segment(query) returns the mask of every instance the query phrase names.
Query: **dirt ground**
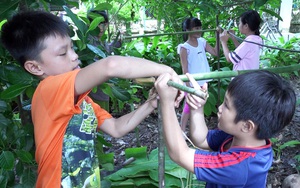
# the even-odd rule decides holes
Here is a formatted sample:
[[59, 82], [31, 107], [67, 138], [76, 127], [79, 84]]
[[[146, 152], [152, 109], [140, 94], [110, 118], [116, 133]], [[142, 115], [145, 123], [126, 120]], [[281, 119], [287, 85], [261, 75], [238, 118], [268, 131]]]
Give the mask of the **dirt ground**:
[[[289, 175], [298, 173], [296, 168], [300, 166], [298, 161], [294, 157], [300, 154], [300, 147], [299, 145], [295, 147], [288, 147], [282, 150], [280, 157], [274, 157], [273, 165], [269, 171], [267, 183], [267, 188], [281, 188], [283, 180]], [[147, 146], [149, 152], [154, 149], [158, 147], [158, 129], [157, 125], [158, 121], [158, 117], [157, 114], [152, 114], [143, 121], [139, 127], [139, 139], [141, 146]], [[115, 152], [115, 169], [117, 170], [121, 168], [122, 164], [125, 160], [124, 152], [126, 148], [137, 147], [137, 142], [136, 135], [134, 131], [119, 139], [115, 139], [108, 137], [106, 141], [111, 142], [113, 146], [109, 148], [105, 148], [105, 152]], [[300, 108], [298, 104], [293, 120], [286, 128], [273, 137], [277, 139], [277, 143], [273, 143], [273, 148], [277, 148], [276, 144], [279, 146], [289, 141], [294, 140], [300, 140]], [[300, 98], [300, 80], [294, 80], [290, 82], [292, 82], [296, 93], [298, 98]], [[216, 126], [216, 117], [211, 117], [207, 119], [209, 128], [212, 128]], [[180, 117], [180, 113], [178, 113], [178, 120]], [[119, 116], [116, 113], [115, 116]]]

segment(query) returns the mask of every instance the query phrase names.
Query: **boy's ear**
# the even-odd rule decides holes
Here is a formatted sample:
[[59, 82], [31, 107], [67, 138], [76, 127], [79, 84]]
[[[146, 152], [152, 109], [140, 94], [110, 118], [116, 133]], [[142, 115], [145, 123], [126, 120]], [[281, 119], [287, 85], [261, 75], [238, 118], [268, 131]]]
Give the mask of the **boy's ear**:
[[242, 126], [242, 131], [246, 133], [249, 132], [254, 131], [256, 127], [256, 126], [253, 121], [249, 120], [248, 120], [244, 122]]
[[26, 61], [24, 64], [24, 68], [30, 73], [37, 76], [41, 76], [45, 73], [41, 70], [39, 63], [38, 62], [34, 60], [29, 60], [31, 61]]

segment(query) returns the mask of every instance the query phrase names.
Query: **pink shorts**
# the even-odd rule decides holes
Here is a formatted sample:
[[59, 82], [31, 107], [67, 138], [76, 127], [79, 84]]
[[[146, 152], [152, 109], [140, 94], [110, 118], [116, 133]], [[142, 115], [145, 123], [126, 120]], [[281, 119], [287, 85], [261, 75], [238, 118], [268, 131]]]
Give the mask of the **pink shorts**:
[[[188, 103], [187, 105], [186, 98], [184, 102], [183, 113], [188, 114], [190, 113], [190, 109]], [[185, 98], [187, 94], [185, 91]]]
[[191, 113], [190, 112], [190, 109], [188, 103], [187, 105], [186, 101], [184, 101], [184, 105], [183, 112], [187, 114]]

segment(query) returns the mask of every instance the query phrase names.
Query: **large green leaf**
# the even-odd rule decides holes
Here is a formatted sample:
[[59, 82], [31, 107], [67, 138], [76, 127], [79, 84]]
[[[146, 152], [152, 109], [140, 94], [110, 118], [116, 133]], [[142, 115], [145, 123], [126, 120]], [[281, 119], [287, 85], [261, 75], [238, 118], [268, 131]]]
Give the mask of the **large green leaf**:
[[17, 85], [13, 85], [8, 88], [1, 93], [1, 99], [12, 99], [19, 95], [23, 92], [24, 92], [26, 88], [30, 87], [32, 85], [25, 84], [27, 85], [21, 84], [15, 84]]
[[70, 17], [70, 18], [78, 29], [79, 29], [80, 33], [84, 36], [88, 29], [87, 25], [74, 14], [67, 6], [63, 6], [63, 7], [66, 12], [68, 17]]
[[22, 150], [17, 150], [16, 153], [18, 158], [22, 161], [28, 163], [32, 162], [33, 157], [32, 156], [30, 152]]
[[7, 127], [10, 122], [9, 118], [8, 120], [1, 112], [0, 117], [0, 126], [3, 127]]
[[25, 168], [21, 177], [22, 187], [34, 187], [36, 180], [36, 173], [33, 169], [29, 168], [26, 169]]
[[0, 3], [0, 21], [1, 21], [9, 17], [12, 13], [13, 12], [16, 10], [20, 2], [20, 0], [13, 0], [15, 1], [9, 0], [1, 0]]
[[87, 44], [87, 47], [97, 55], [103, 58], [107, 57], [106, 56], [104, 52], [98, 48], [90, 44]]
[[89, 27], [88, 31], [86, 32], [88, 32], [97, 28], [100, 23], [104, 21], [104, 18], [103, 17], [99, 17], [99, 14], [98, 17], [94, 18]]
[[50, 3], [48, 4], [55, 5], [62, 6], [66, 4], [66, 1], [64, 0], [45, 0], [43, 1]]
[[128, 160], [130, 157], [139, 158], [146, 158], [147, 156], [147, 147], [139, 147], [137, 148], [129, 148], [125, 149], [125, 155]]
[[113, 95], [118, 99], [122, 101], [126, 101], [130, 100], [131, 97], [130, 93], [116, 86], [113, 86], [111, 87]]
[[0, 167], [4, 169], [9, 170], [13, 169], [14, 165], [15, 158], [12, 152], [8, 151], [2, 151], [1, 155], [0, 156]]
[[256, 0], [254, 1], [254, 5], [255, 9], [257, 9], [265, 4], [267, 4], [265, 3], [269, 0]]
[[7, 187], [8, 179], [7, 177], [8, 175], [7, 171], [5, 171], [2, 169], [0, 169], [0, 187]]
[[[158, 171], [158, 155], [157, 148], [150, 153], [150, 154], [148, 158], [139, 158], [135, 160], [135, 161], [121, 169], [115, 173], [107, 177], [109, 180], [113, 181], [117, 181], [124, 180], [127, 178], [139, 177], [142, 174], [146, 172], [152, 171]], [[165, 166], [166, 171], [167, 171], [175, 168], [179, 166], [170, 159], [168, 154], [166, 152], [165, 159]]]
[[7, 103], [4, 101], [0, 100], [0, 112], [3, 112], [7, 110]]
[[23, 70], [19, 70], [17, 71], [13, 71], [9, 72], [7, 76], [8, 80], [11, 84], [30, 84], [30, 85], [32, 84], [34, 80], [33, 76]]
[[94, 9], [95, 10], [101, 11], [102, 10], [111, 10], [112, 9], [112, 5], [108, 3], [101, 3], [97, 5]]

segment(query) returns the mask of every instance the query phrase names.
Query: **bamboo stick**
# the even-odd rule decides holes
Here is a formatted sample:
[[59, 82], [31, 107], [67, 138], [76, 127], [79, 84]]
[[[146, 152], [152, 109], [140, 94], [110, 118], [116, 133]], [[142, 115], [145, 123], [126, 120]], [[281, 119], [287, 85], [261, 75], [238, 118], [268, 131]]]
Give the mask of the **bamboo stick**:
[[170, 81], [167, 82], [168, 85], [178, 89], [182, 91], [184, 91], [188, 93], [193, 94], [205, 100], [208, 98], [208, 92], [204, 90], [197, 90], [193, 88], [182, 85], [179, 84], [170, 80]]
[[[223, 78], [227, 78], [234, 77], [247, 72], [262, 70], [267, 70], [271, 72], [278, 73], [284, 73], [288, 72], [299, 71], [300, 69], [300, 64], [295, 64], [297, 65], [292, 65], [279, 67], [260, 69], [247, 70], [233, 71], [217, 71], [204, 73], [192, 74], [190, 75], [197, 80], [216, 79]], [[180, 79], [185, 82], [189, 81], [186, 75], [179, 75]]]
[[[191, 74], [190, 75], [196, 80], [219, 79], [222, 78], [229, 78], [234, 77], [247, 72], [262, 70], [267, 70], [271, 72], [278, 73], [284, 73], [288, 72], [299, 71], [300, 69], [300, 64], [296, 64], [296, 65], [285, 66], [281, 67], [270, 68], [260, 69], [247, 70], [233, 71], [217, 71], [205, 73]], [[167, 82], [168, 85], [178, 89], [185, 92], [193, 94], [205, 100], [206, 99], [208, 98], [208, 92], [203, 90], [196, 90], [193, 88], [182, 85], [181, 85], [170, 80], [170, 81]], [[134, 80], [140, 84], [153, 85], [156, 79], [152, 78], [139, 78]], [[186, 75], [179, 75], [180, 79], [184, 82], [188, 82], [189, 81]]]
[[206, 30], [202, 30], [186, 31], [179, 32], [167, 33], [158, 33], [152, 34], [140, 35], [126, 36], [122, 36], [122, 39], [130, 39], [135, 38], [148, 37], [157, 36], [170, 35], [185, 34], [194, 33], [205, 32], [216, 31], [216, 29], [208, 29]]

